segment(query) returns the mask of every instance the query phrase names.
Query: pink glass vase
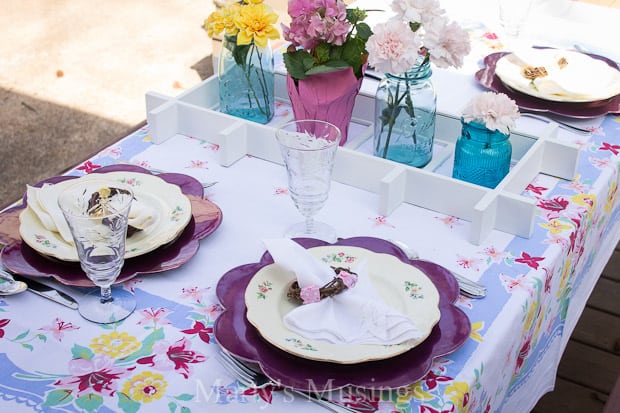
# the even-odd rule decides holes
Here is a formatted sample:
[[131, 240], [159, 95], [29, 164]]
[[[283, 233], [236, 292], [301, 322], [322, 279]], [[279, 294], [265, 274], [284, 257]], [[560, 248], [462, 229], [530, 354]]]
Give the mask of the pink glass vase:
[[291, 76], [287, 74], [287, 90], [296, 120], [312, 119], [326, 121], [335, 125], [340, 129], [342, 137], [340, 144], [341, 146], [346, 142], [351, 118], [356, 97], [362, 84], [363, 78], [357, 79], [351, 67], [337, 71], [314, 74], [296, 82]]

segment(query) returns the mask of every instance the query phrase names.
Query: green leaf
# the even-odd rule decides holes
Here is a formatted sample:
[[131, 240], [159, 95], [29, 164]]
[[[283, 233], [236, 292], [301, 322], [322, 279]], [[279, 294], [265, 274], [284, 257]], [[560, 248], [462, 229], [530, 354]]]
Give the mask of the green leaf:
[[43, 334], [40, 334], [40, 333], [36, 335], [37, 338], [42, 341], [45, 342], [47, 341], [47, 337]]
[[356, 27], [356, 37], [362, 39], [364, 42], [368, 40], [369, 37], [373, 34], [372, 30], [368, 24], [364, 22], [360, 22]]
[[306, 77], [306, 71], [311, 68], [314, 64], [314, 59], [307, 51], [303, 50], [299, 50], [291, 52], [287, 52], [283, 54], [283, 59], [288, 73], [295, 79], [302, 79]]
[[194, 397], [194, 395], [185, 393], [177, 396], [175, 396], [175, 399], [183, 401], [189, 401], [193, 399]]
[[192, 410], [185, 406], [184, 406], [182, 407], [181, 408], [181, 413], [190, 413], [191, 411]]
[[57, 406], [64, 405], [68, 404], [72, 402], [73, 398], [72, 394], [70, 390], [61, 389], [59, 390], [54, 390], [47, 393], [44, 403], [45, 406]]
[[334, 71], [349, 67], [348, 63], [344, 61], [340, 61], [336, 62], [331, 60], [328, 64], [316, 66], [306, 72], [308, 76], [320, 73], [334, 72]]
[[241, 66], [244, 67], [246, 64], [247, 55], [249, 51], [252, 46], [251, 44], [246, 44], [248, 45], [237, 45], [233, 48], [232, 53], [232, 55], [236, 63]]
[[421, 27], [421, 23], [419, 22], [410, 22], [409, 25], [412, 31], [415, 32]]
[[118, 407], [122, 409], [126, 413], [134, 413], [138, 411], [141, 405], [130, 398], [125, 394], [121, 392], [117, 392], [118, 400]]
[[324, 64], [330, 60], [330, 50], [332, 46], [331, 46], [325, 42], [323, 42], [316, 46], [314, 50], [316, 57], [316, 63], [320, 65], [320, 64]]
[[98, 410], [103, 404], [103, 397], [97, 394], [92, 393], [78, 397], [75, 401], [75, 405], [89, 412], [94, 412]]
[[25, 343], [21, 343], [22, 347], [30, 351], [32, 351], [33, 350], [33, 346], [29, 344]]
[[177, 405], [177, 404], [173, 402], [169, 402], [168, 405], [169, 411], [170, 413], [174, 413], [176, 411]]
[[23, 339], [28, 335], [29, 331], [28, 329], [27, 331], [23, 332], [13, 339], [13, 341], [18, 341]]
[[165, 336], [162, 328], [154, 330], [142, 341], [142, 346], [138, 350], [133, 353], [122, 359], [123, 362], [131, 361], [141, 357], [147, 356], [152, 353], [152, 348], [155, 342], [164, 338]]
[[94, 354], [89, 348], [75, 344], [71, 349], [72, 355], [74, 359], [80, 359], [91, 360], [94, 356]]
[[346, 12], [346, 19], [354, 26], [361, 22], [367, 17], [367, 12], [364, 10], [359, 8], [356, 8], [352, 9], [347, 9]]

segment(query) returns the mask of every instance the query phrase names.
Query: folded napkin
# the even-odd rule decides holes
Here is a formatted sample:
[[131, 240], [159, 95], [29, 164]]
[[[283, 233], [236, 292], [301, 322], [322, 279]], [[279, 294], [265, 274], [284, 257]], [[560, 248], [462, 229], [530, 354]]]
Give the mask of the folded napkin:
[[[74, 245], [74, 242], [69, 227], [57, 202], [59, 193], [63, 188], [52, 184], [44, 184], [41, 188], [27, 185], [27, 204], [37, 216], [46, 230], [57, 233], [68, 244]], [[128, 225], [140, 230], [148, 228], [156, 219], [156, 213], [155, 209], [138, 199], [134, 199], [129, 212]]]
[[[360, 344], [393, 345], [420, 338], [421, 334], [411, 319], [387, 305], [375, 291], [367, 272], [366, 263], [362, 262], [350, 271], [357, 273], [357, 282], [353, 286], [334, 296], [312, 303], [300, 305], [284, 316], [283, 323], [289, 329], [309, 339], [326, 341], [337, 344]], [[331, 267], [311, 254], [298, 244], [289, 239], [266, 239], [264, 243], [276, 264], [287, 270], [295, 273], [300, 287], [316, 286], [321, 287], [333, 279], [336, 274]]]
[[[582, 102], [601, 100], [620, 94], [620, 71], [611, 67], [604, 62], [579, 52], [555, 49], [520, 48], [497, 61], [495, 72], [500, 79], [508, 86], [528, 94], [549, 99]], [[525, 67], [534, 68], [544, 68], [546, 76], [536, 77], [533, 81], [522, 74]]]

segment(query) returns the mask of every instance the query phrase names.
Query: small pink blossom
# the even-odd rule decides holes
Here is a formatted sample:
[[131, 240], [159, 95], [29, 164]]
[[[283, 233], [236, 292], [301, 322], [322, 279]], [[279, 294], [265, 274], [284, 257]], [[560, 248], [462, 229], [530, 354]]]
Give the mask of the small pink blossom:
[[155, 309], [151, 308], [141, 310], [139, 313], [142, 315], [142, 319], [137, 322], [138, 325], [153, 324], [164, 325], [168, 325], [172, 323], [166, 319], [167, 315], [171, 313], [171, 311], [165, 308], [159, 308]]
[[41, 327], [39, 330], [52, 332], [53, 337], [60, 342], [62, 340], [65, 331], [72, 331], [77, 330], [81, 327], [76, 326], [69, 322], [68, 323], [61, 320], [60, 318], [56, 317], [53, 322], [52, 325], [48, 326]]
[[344, 270], [341, 270], [337, 275], [338, 278], [342, 279], [344, 284], [347, 288], [351, 288], [355, 286], [359, 277], [355, 274], [353, 274]]
[[311, 285], [301, 289], [300, 296], [304, 304], [308, 304], [318, 302], [320, 301], [320, 288], [315, 285]]
[[496, 130], [507, 135], [515, 124], [520, 115], [516, 102], [503, 93], [488, 92], [484, 92], [472, 98], [463, 111], [463, 120], [467, 123], [474, 121], [483, 125], [490, 130]]

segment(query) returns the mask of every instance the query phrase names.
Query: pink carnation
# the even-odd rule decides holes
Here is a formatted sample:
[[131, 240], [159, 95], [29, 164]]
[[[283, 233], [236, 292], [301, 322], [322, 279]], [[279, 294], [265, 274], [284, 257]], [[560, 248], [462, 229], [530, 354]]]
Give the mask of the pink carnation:
[[382, 72], [395, 74], [402, 73], [412, 68], [416, 61], [421, 43], [415, 33], [411, 31], [408, 25], [399, 19], [391, 19], [386, 22], [375, 25], [373, 36], [371, 35], [367, 43], [367, 49], [369, 53], [368, 63], [376, 69]]
[[452, 66], [457, 68], [462, 66], [464, 57], [470, 52], [471, 48], [468, 34], [455, 22], [448, 23], [445, 18], [433, 20], [432, 24], [425, 26], [425, 45], [431, 52], [431, 61], [436, 65], [443, 68]]
[[505, 134], [509, 133], [511, 128], [513, 128], [516, 120], [520, 115], [516, 102], [503, 93], [487, 92], [483, 92], [472, 99], [465, 108], [463, 112], [463, 120], [467, 123], [474, 121], [484, 125], [490, 130], [497, 130]]
[[304, 304], [308, 304], [318, 302], [320, 301], [320, 288], [315, 285], [311, 285], [301, 289], [300, 293], [300, 297]]

